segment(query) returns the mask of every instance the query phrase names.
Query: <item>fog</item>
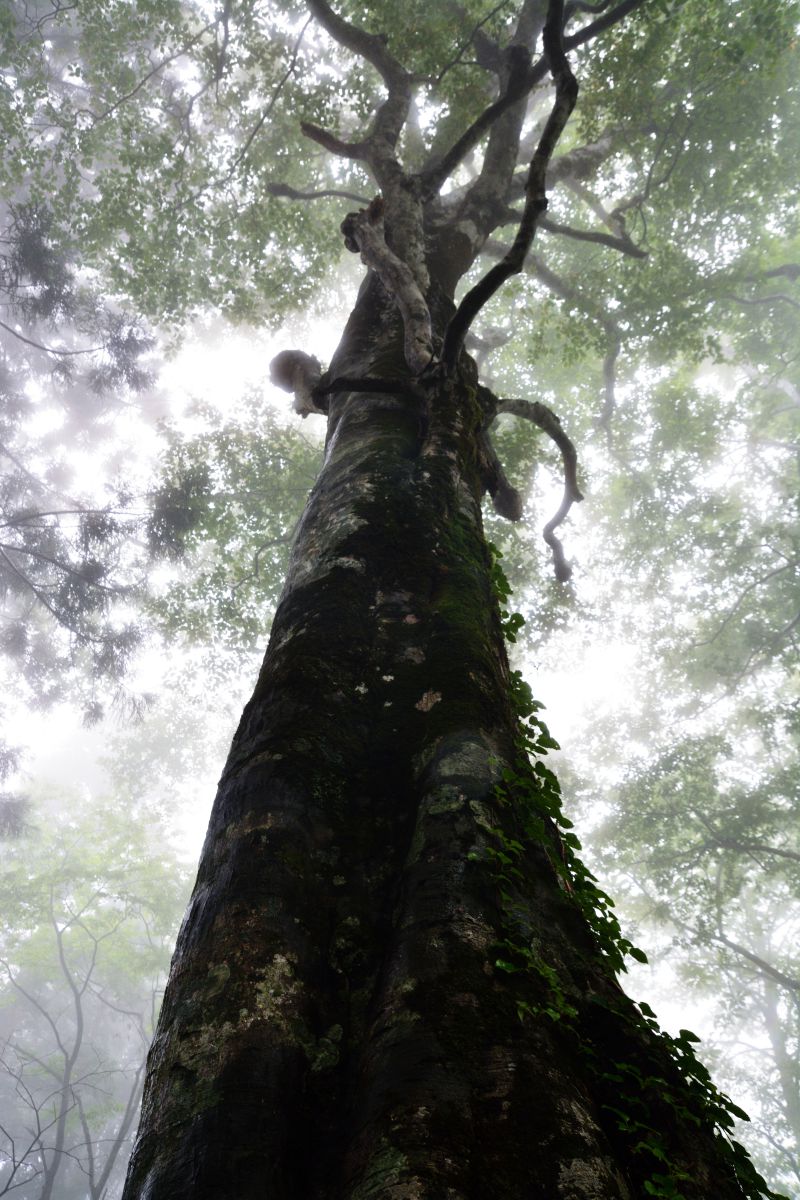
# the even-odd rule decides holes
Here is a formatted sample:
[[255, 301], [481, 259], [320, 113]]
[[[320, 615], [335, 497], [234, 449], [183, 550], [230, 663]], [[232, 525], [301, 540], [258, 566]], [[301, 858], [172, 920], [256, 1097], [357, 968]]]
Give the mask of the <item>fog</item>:
[[[340, 142], [358, 142], [384, 92], [300, 5], [168, 4], [61, 5], [9, 4], [0, 67], [0, 113], [7, 143], [0, 195], [0, 511], [0, 672], [0, 1192], [28, 1200], [119, 1200], [135, 1132], [150, 1040], [228, 747], [258, 674], [298, 522], [324, 456], [325, 416], [301, 417], [268, 373], [276, 352], [295, 347], [330, 363], [367, 267], [343, 248], [339, 222], [376, 190], [364, 158], [333, 157]], [[787, 46], [798, 14], [782, 2], [765, 29], [756, 3], [650, 5], [572, 54], [581, 98], [550, 171], [550, 203], [525, 271], [477, 315], [467, 345], [492, 393], [542, 402], [555, 410], [577, 451], [583, 499], [558, 529], [573, 576], [559, 583], [541, 529], [560, 506], [565, 475], [558, 447], [530, 423], [500, 414], [489, 433], [522, 503], [522, 520], [505, 521], [484, 497], [484, 524], [514, 591], [506, 606], [525, 620], [508, 652], [539, 700], [558, 749], [549, 754], [589, 868], [615, 900], [624, 935], [648, 953], [621, 982], [671, 1030], [694, 1029], [715, 1081], [752, 1119], [735, 1130], [773, 1191], [800, 1198], [800, 846], [798, 842], [800, 381], [797, 352], [800, 301], [795, 184], [798, 80]], [[400, 144], [411, 165], [438, 154], [500, 85], [483, 81], [491, 48], [511, 41], [510, 6], [432, 4], [415, 33], [381, 3], [359, 14], [417, 72], [421, 92]], [[523, 204], [518, 174], [501, 217], [456, 295], [461, 296], [511, 239]], [[489, 152], [479, 138], [449, 179], [444, 195], [467, 194]], [[537, 88], [520, 129], [520, 153], [544, 123], [550, 90]], [[669, 66], [663, 29], [676, 22]]]

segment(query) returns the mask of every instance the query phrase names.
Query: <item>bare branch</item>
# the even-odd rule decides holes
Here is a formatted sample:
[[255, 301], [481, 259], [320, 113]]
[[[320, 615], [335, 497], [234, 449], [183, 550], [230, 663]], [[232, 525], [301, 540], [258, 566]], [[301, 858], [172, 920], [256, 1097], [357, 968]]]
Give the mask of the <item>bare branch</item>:
[[25, 336], [4, 322], [0, 320], [0, 326], [20, 341], [47, 354], [64, 357], [69, 357], [97, 353], [104, 349], [103, 345], [77, 350], [70, 350], [51, 347], [35, 341]]
[[351, 23], [337, 14], [325, 0], [306, 0], [308, 9], [330, 36], [342, 46], [370, 63], [379, 73], [389, 88], [396, 78], [407, 74], [404, 67], [389, 51], [386, 36], [373, 34]]
[[142, 77], [131, 90], [120, 96], [101, 112], [97, 114], [91, 112], [92, 128], [109, 117], [143, 88], [151, 78], [160, 72], [168, 65], [183, 56], [215, 26], [213, 22], [207, 24], [183, 46], [154, 65], [151, 70]]
[[561, 504], [552, 518], [543, 528], [543, 538], [552, 551], [556, 577], [561, 583], [571, 579], [572, 569], [566, 560], [561, 542], [554, 532], [567, 516], [574, 502], [579, 502], [584, 498], [577, 484], [577, 455], [574, 445], [564, 430], [558, 417], [550, 408], [540, 402], [521, 399], [504, 399], [497, 402], [497, 413], [507, 412], [532, 421], [551, 437], [561, 451], [564, 473], [564, 492]]
[[331, 188], [314, 191], [302, 191], [282, 182], [274, 182], [266, 184], [266, 191], [271, 195], [277, 197], [283, 197], [294, 200], [307, 200], [323, 198], [342, 198], [365, 206], [369, 204], [369, 198], [347, 190]]
[[[504, 112], [491, 128], [479, 177], [470, 185], [458, 216], [464, 233], [469, 236], [470, 228], [475, 228], [475, 249], [497, 225], [495, 217], [516, 190], [513, 175], [519, 159], [528, 160], [533, 155], [539, 133], [533, 132], [523, 140], [522, 127], [527, 104], [519, 101]], [[513, 40], [532, 49], [542, 27], [542, 0], [525, 0]], [[531, 69], [529, 83], [531, 91], [546, 77], [548, 61], [546, 53]], [[596, 164], [578, 162], [582, 152], [578, 150], [571, 168], [579, 170], [596, 169]], [[518, 181], [519, 195], [524, 192], [526, 173]], [[607, 156], [610, 148], [608, 144], [602, 146], [601, 159]], [[550, 164], [553, 175], [548, 184], [555, 181], [556, 164]], [[530, 150], [524, 145], [531, 138]], [[505, 76], [501, 73], [501, 82], [505, 82]], [[601, 142], [608, 140], [603, 136]]]
[[[464, 189], [461, 197], [448, 196], [445, 207], [455, 212], [454, 223], [464, 243], [467, 261], [463, 263], [462, 274], [485, 238], [497, 224], [497, 216], [508, 201], [509, 191], [520, 156], [522, 131], [528, 106], [528, 94], [547, 74], [546, 62], [542, 58], [531, 70], [526, 93], [498, 115], [489, 128], [481, 165], [476, 178]], [[500, 95], [505, 94], [512, 74], [513, 55], [520, 52], [518, 46], [531, 53], [543, 28], [547, 5], [541, 0], [523, 0], [514, 31], [505, 52], [479, 32], [475, 42], [479, 64], [497, 75]], [[527, 162], [533, 157], [539, 134], [523, 157]]]
[[[542, 216], [539, 221], [539, 228], [547, 232], [558, 234], [576, 240], [603, 245], [616, 251], [640, 259], [649, 258], [649, 252], [640, 248], [630, 239], [626, 237], [617, 237], [597, 231], [579, 229], [569, 225], [554, 221]], [[519, 220], [521, 215], [517, 210], [508, 209], [508, 220]]]
[[310, 122], [302, 121], [300, 125], [301, 132], [330, 152], [338, 156], [360, 160], [365, 160], [369, 159], [370, 144], [368, 139], [364, 139], [358, 142], [345, 142], [332, 133]]
[[511, 276], [520, 272], [535, 235], [537, 225], [547, 206], [545, 183], [547, 166], [577, 100], [578, 86], [565, 55], [562, 38], [563, 0], [550, 0], [543, 36], [546, 55], [550, 64], [556, 88], [555, 100], [531, 162], [526, 187], [526, 201], [522, 219], [512, 246], [502, 261], [491, 268], [479, 283], [466, 294], [446, 330], [443, 351], [443, 361], [447, 369], [452, 370], [457, 360], [466, 334], [477, 313]]
[[578, 229], [568, 225], [550, 220], [543, 217], [540, 221], [540, 227], [546, 231], [562, 235], [575, 240], [600, 244], [635, 258], [642, 259], [649, 257], [649, 252], [639, 247], [629, 237], [617, 237], [597, 231]]
[[628, 14], [644, 4], [647, 0], [623, 0], [614, 9], [579, 30], [574, 34], [564, 38], [564, 50], [568, 51], [578, 47], [625, 18]]

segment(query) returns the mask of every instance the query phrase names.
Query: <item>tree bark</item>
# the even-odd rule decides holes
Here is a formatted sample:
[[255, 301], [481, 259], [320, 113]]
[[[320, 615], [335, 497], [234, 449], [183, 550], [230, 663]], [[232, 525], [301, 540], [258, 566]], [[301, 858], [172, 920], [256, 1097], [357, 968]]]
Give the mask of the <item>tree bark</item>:
[[[344, 1200], [589, 1199], [639, 1197], [651, 1169], [611, 1111], [619, 1087], [604, 1077], [621, 1058], [649, 1076], [669, 1077], [672, 1067], [629, 1021], [630, 1009], [553, 861], [555, 828], [527, 847], [509, 900], [486, 865], [497, 827], [522, 828], [497, 786], [505, 767], [521, 770], [508, 667], [481, 520], [478, 435], [485, 421], [472, 365], [464, 359], [456, 375], [431, 385], [428, 405], [411, 384], [407, 394], [333, 394], [324, 464], [303, 516], [262, 671], [236, 734], [215, 803], [194, 893], [181, 931], [149, 1067], [139, 1138], [129, 1170], [124, 1200]], [[331, 367], [331, 375], [407, 379], [398, 312], [375, 276], [369, 275]], [[687, 1171], [687, 1200], [742, 1196], [709, 1132], [682, 1126], [651, 1080], [648, 1105], [675, 1162]], [[509, 936], [509, 910], [543, 965], [540, 979], [497, 971], [498, 946]], [[556, 973], [577, 1014], [570, 1026], [545, 1010], [546, 972]], [[439, 335], [453, 307], [444, 299], [432, 308]]]

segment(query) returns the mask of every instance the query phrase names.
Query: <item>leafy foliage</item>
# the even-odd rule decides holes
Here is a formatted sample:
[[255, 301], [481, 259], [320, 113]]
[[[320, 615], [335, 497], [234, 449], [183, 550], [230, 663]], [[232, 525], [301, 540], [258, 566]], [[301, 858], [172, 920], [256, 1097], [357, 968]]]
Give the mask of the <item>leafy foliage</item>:
[[[660, 923], [698, 991], [718, 1001], [719, 1024], [729, 1033], [755, 1021], [759, 1051], [749, 1060], [731, 1047], [719, 1065], [746, 1076], [765, 1106], [760, 1152], [780, 1187], [800, 1186], [797, 1152], [796, 853], [798, 387], [795, 314], [800, 303], [795, 164], [798, 158], [797, 5], [698, 0], [652, 0], [576, 55], [583, 86], [577, 121], [554, 169], [549, 216], [559, 229], [542, 230], [530, 271], [487, 314], [482, 334], [501, 327], [510, 337], [480, 358], [497, 394], [535, 396], [559, 410], [581, 450], [592, 532], [588, 544], [574, 521], [579, 570], [572, 595], [552, 583], [532, 537], [492, 524], [492, 537], [515, 555], [515, 586], [529, 578], [524, 629], [507, 609], [506, 626], [522, 650], [561, 656], [562, 635], [626, 640], [641, 647], [638, 713], [593, 714], [580, 740], [595, 754], [590, 784], [573, 778], [587, 811], [607, 813], [592, 841], [607, 846], [605, 868], [638, 915]], [[329, 267], [340, 274], [340, 217], [374, 190], [360, 162], [330, 156], [298, 132], [301, 118], [353, 139], [362, 135], [383, 92], [371, 67], [333, 45], [299, 5], [226, 4], [219, 12], [176, 0], [79, 2], [73, 5], [10, 4], [0, 12], [3, 227], [0, 282], [14, 308], [3, 387], [9, 416], [0, 441], [18, 461], [4, 459], [6, 649], [44, 700], [57, 695], [54, 672], [98, 674], [123, 667], [134, 641], [128, 605], [140, 575], [124, 531], [141, 529], [123, 491], [85, 502], [58, 480], [65, 463], [25, 426], [32, 404], [26, 378], [52, 369], [74, 389], [73, 351], [101, 344], [71, 412], [98, 413], [98, 384], [135, 385], [145, 341], [126, 307], [173, 325], [209, 305], [237, 321], [276, 324], [294, 307], [330, 308]], [[152, 543], [170, 549], [181, 577], [164, 575], [150, 610], [163, 629], [244, 651], [261, 637], [284, 560], [286, 536], [315, 459], [262, 411], [246, 428], [212, 425], [194, 440], [172, 439], [148, 528]], [[511, 30], [512, 6], [348, 3], [337, 10], [387, 40], [423, 82], [400, 148], [414, 167], [447, 147], [490, 96], [491, 79], [480, 59]], [[504, 461], [528, 493], [527, 519], [536, 521], [549, 471], [547, 453], [527, 430], [504, 423], [497, 436]], [[480, 168], [480, 147], [452, 179], [452, 195], [463, 192]], [[63, 627], [60, 639], [34, 615], [37, 592]], [[64, 353], [48, 355], [18, 339], [23, 329]], [[76, 512], [55, 521], [48, 488]], [[302, 482], [285, 468], [298, 452]], [[599, 779], [612, 775], [616, 784], [601, 796]], [[542, 113], [536, 102], [525, 137]]]
[[[611, 1002], [598, 994], [591, 997], [591, 1003], [621, 1016], [634, 1044], [637, 1025], [648, 1030], [677, 1071], [678, 1082], [663, 1075], [651, 1050], [650, 1072], [634, 1062], [614, 1062], [610, 1070], [602, 1047], [595, 1044], [595, 1022], [582, 1020], [577, 997], [555, 968], [540, 958], [533, 943], [520, 941], [514, 918], [513, 877], [519, 876], [525, 845], [500, 828], [493, 830], [497, 843], [486, 855], [506, 911], [509, 935], [500, 945], [495, 967], [505, 974], [528, 973], [543, 986], [546, 1000], [535, 1008], [527, 999], [517, 1002], [521, 1019], [540, 1013], [575, 1030], [579, 1053], [590, 1062], [603, 1084], [612, 1086], [614, 1101], [603, 1106], [627, 1141], [631, 1161], [643, 1156], [656, 1161], [643, 1185], [646, 1194], [672, 1200], [682, 1200], [681, 1181], [689, 1177], [672, 1163], [662, 1133], [653, 1119], [653, 1094], [678, 1117], [715, 1130], [718, 1150], [733, 1168], [744, 1195], [755, 1200], [762, 1196], [787, 1200], [771, 1190], [754, 1165], [746, 1149], [733, 1137], [734, 1119], [749, 1120], [748, 1115], [716, 1087], [707, 1068], [698, 1060], [693, 1047], [700, 1040], [691, 1030], [681, 1029], [676, 1038], [662, 1030], [652, 1009], [645, 1003], [634, 1004], [620, 992]], [[574, 824], [563, 813], [561, 792], [557, 777], [543, 761], [550, 751], [560, 749], [539, 715], [540, 707], [519, 672], [512, 673], [513, 703], [519, 719], [519, 767], [505, 770], [497, 794], [512, 813], [520, 814], [526, 843], [553, 847], [547, 858], [594, 933], [612, 972], [626, 971], [626, 956], [645, 964], [648, 957], [624, 936], [612, 902], [577, 854], [582, 845], [572, 830]], [[495, 550], [494, 577], [498, 599], [504, 604], [511, 592]], [[506, 615], [505, 623], [512, 642], [523, 618], [516, 613], [517, 621]]]
[[146, 1055], [176, 926], [186, 893], [186, 875], [163, 841], [157, 847], [158, 829], [155, 812], [121, 813], [106, 803], [77, 806], [75, 798], [49, 797], [31, 812], [27, 831], [5, 845], [0, 888], [2, 919], [2, 957], [0, 961], [0, 1089], [3, 1116], [0, 1125], [0, 1194], [102, 1197], [117, 1191], [136, 1117]]
[[278, 418], [262, 397], [250, 396], [244, 424], [223, 423], [216, 412], [206, 411], [208, 431], [186, 439], [174, 436], [164, 459], [162, 480], [153, 496], [148, 531], [154, 554], [166, 553], [184, 567], [168, 573], [164, 587], [149, 600], [150, 612], [168, 635], [180, 633], [190, 641], [216, 642], [235, 650], [251, 651], [262, 643], [269, 614], [274, 610], [286, 565], [291, 536], [317, 472], [321, 447]]

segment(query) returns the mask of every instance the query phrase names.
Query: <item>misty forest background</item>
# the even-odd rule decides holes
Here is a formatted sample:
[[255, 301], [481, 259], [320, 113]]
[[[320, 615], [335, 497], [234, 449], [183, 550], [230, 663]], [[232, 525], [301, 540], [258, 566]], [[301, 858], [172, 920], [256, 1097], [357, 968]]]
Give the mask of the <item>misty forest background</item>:
[[[28, 1200], [118, 1197], [135, 1124], [146, 1050], [218, 773], [263, 652], [293, 530], [320, 462], [322, 429], [297, 417], [266, 375], [276, 350], [299, 346], [328, 361], [363, 271], [337, 232], [342, 217], [373, 194], [359, 163], [331, 156], [299, 131], [300, 118], [352, 133], [370, 116], [378, 84], [371, 71], [331, 42], [300, 4], [130, 0], [5, 3], [0, 8], [0, 543], [2, 713], [0, 845], [0, 1192]], [[800, 794], [798, 783], [800, 588], [800, 248], [796, 196], [800, 140], [797, 6], [718, 0], [648, 0], [574, 60], [582, 97], [550, 173], [551, 205], [525, 272], [480, 314], [469, 348], [496, 394], [542, 400], [556, 409], [578, 450], [584, 499], [562, 530], [573, 581], [558, 584], [540, 530], [561, 499], [556, 448], [528, 424], [501, 417], [492, 433], [508, 474], [525, 495], [524, 520], [514, 526], [485, 511], [525, 622], [513, 651], [563, 748], [554, 758], [588, 862], [617, 901], [626, 934], [649, 952], [627, 989], [656, 1008], [668, 1026], [698, 1029], [717, 1082], [752, 1114], [739, 1134], [774, 1189], [800, 1197]], [[449, 112], [453, 130], [493, 85], [485, 60], [509, 22], [504, 4], [437, 2], [339, 7], [389, 37], [394, 51], [426, 76], [405, 152], [425, 156], [432, 113]], [[530, 131], [548, 105], [544, 87], [531, 98]]]

